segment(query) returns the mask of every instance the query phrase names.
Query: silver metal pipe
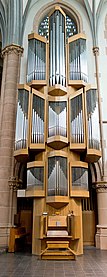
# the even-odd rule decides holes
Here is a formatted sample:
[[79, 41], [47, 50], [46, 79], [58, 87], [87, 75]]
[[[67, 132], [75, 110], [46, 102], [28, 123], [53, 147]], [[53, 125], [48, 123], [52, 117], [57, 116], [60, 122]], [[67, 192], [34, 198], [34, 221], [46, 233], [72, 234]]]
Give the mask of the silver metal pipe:
[[34, 143], [36, 143], [36, 111], [34, 109]]
[[59, 84], [59, 61], [60, 63], [59, 58], [59, 15], [57, 15], [56, 18], [56, 83]]
[[60, 47], [59, 52], [60, 50], [59, 54], [59, 58], [60, 68], [60, 83], [62, 86], [62, 65], [63, 67], [62, 62], [62, 50], [63, 46], [62, 41], [62, 26], [60, 26]]
[[52, 55], [53, 59], [53, 68], [52, 72], [53, 78], [52, 77], [53, 81], [53, 85], [55, 85], [55, 49], [56, 51], [55, 42], [55, 23], [53, 23], [53, 38], [52, 42], [53, 46], [53, 52], [52, 50], [53, 54], [52, 52], [53, 57]]
[[36, 80], [38, 80], [38, 65], [39, 61], [38, 52], [38, 40], [36, 41], [37, 51], [37, 60], [36, 73]]
[[49, 82], [50, 82], [50, 86], [52, 86], [52, 34], [51, 25], [51, 21], [50, 19], [49, 26], [49, 51], [50, 55], [49, 64], [49, 72], [50, 76], [49, 74], [50, 77]]
[[58, 185], [59, 187], [58, 180], [58, 174], [59, 164], [57, 159], [56, 164], [56, 176], [57, 180], [56, 185], [56, 195], [58, 195]]
[[34, 112], [34, 109], [32, 109], [32, 123], [31, 136], [31, 142], [33, 143], [34, 130], [34, 124], [33, 119], [34, 121], [34, 114], [33, 116]]

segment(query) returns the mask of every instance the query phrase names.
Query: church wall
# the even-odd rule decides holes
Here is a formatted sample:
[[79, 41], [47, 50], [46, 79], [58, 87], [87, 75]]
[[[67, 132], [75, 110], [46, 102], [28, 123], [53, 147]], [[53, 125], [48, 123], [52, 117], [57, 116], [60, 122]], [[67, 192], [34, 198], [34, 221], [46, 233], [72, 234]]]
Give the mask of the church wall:
[[105, 20], [107, 17], [107, 3], [105, 3], [104, 5], [103, 3], [103, 8], [102, 8], [98, 23], [98, 37], [99, 55], [99, 66], [100, 84], [101, 95], [102, 103], [101, 101], [102, 109], [102, 116], [103, 124], [104, 142], [104, 149], [105, 167], [105, 174], [107, 177], [107, 90], [106, 86], [107, 88], [106, 82], [107, 84], [107, 61], [107, 26]]

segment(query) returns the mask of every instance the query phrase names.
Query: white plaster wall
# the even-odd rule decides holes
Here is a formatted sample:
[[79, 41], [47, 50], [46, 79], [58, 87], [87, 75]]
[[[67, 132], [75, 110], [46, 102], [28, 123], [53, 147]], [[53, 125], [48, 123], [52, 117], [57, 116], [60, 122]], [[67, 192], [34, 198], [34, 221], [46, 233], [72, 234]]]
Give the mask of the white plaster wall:
[[[65, 2], [61, 0], [61, 4], [62, 2], [69, 5], [67, 6], [70, 8], [71, 3], [73, 8], [74, 7], [80, 15], [82, 19], [83, 23], [83, 31], [87, 36], [87, 61], [88, 67], [89, 83], [95, 84], [95, 68], [92, 47], [92, 38], [89, 20], [86, 12], [83, 6], [79, 3], [73, 0], [69, 0]], [[52, 1], [48, 0], [46, 1], [40, 0], [38, 1], [32, 0], [29, 13], [27, 18], [24, 32], [23, 43], [24, 51], [23, 56], [21, 60], [21, 66], [20, 83], [26, 83], [26, 79], [27, 63], [28, 44], [28, 34], [32, 32], [33, 30], [33, 24], [34, 18], [36, 14], [43, 6], [47, 4], [47, 7], [49, 3], [55, 2], [57, 1]]]
[[105, 166], [105, 175], [107, 178], [107, 123], [105, 123], [103, 124], [103, 128], [104, 142], [105, 142], [104, 145], [104, 152]]
[[[107, 41], [104, 36], [105, 26], [105, 17], [107, 13], [107, 1], [103, 6], [102, 11], [99, 18], [98, 27], [98, 42], [100, 54], [99, 55], [99, 63], [100, 81], [100, 86], [102, 101], [102, 120], [106, 122], [107, 120], [107, 54], [106, 50], [107, 46]], [[105, 174], [107, 177], [107, 123], [104, 123], [103, 126], [104, 145], [104, 151], [105, 169]]]
[[107, 52], [106, 54], [107, 41], [104, 37], [105, 25], [105, 17], [107, 13], [107, 1], [103, 6], [102, 12], [99, 18], [98, 33], [98, 42], [100, 54], [99, 57], [99, 63], [100, 81], [100, 85], [102, 101], [102, 114], [103, 120], [107, 120]]

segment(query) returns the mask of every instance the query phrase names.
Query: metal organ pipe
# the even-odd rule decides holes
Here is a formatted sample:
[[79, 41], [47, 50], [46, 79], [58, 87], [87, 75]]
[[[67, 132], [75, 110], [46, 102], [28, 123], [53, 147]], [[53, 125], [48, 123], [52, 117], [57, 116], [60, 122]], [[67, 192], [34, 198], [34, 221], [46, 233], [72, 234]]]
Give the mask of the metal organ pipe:
[[59, 46], [59, 33], [60, 35], [59, 30], [59, 17], [57, 14], [56, 19], [56, 83], [59, 84], [59, 51], [60, 47]]
[[31, 139], [32, 143], [43, 143], [44, 141], [44, 100], [41, 98], [37, 96], [33, 95], [33, 99], [32, 116], [32, 130]]
[[26, 90], [26, 93], [25, 90], [18, 90], [18, 99], [17, 112], [16, 129], [15, 147], [15, 150], [20, 149], [25, 149], [27, 146], [27, 136], [28, 120], [28, 100], [29, 96]]
[[56, 53], [55, 49], [56, 51], [55, 47], [56, 49], [55, 45], [55, 41], [56, 43], [55, 38], [55, 23], [53, 23], [53, 35], [52, 39], [53, 37], [52, 43], [53, 47], [52, 52], [52, 57], [53, 61], [52, 65], [53, 63], [52, 72], [52, 82], [53, 80], [52, 84], [55, 85], [55, 51]]
[[50, 39], [50, 86], [57, 84], [65, 85], [65, 32], [65, 18], [62, 13], [58, 10], [51, 15], [50, 20], [49, 41]]
[[[84, 141], [84, 131], [83, 118], [82, 101], [82, 95], [78, 95], [80, 96], [76, 96], [75, 98], [71, 99], [71, 135], [72, 139], [71, 140], [73, 144], [73, 142], [76, 143], [83, 143]], [[75, 106], [75, 111], [74, 109]]]

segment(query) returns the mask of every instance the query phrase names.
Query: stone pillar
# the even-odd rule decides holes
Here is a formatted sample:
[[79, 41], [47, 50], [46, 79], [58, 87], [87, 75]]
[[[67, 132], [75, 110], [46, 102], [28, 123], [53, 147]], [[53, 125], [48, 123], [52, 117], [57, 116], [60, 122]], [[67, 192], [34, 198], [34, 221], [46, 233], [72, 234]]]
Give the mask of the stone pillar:
[[99, 46], [98, 48], [97, 46], [93, 48], [93, 52], [95, 57], [95, 61], [96, 77], [97, 88], [98, 96], [98, 101], [99, 117], [99, 121], [100, 137], [101, 150], [102, 158], [102, 180], [104, 180], [104, 172], [105, 174], [104, 169], [104, 144], [103, 131], [102, 116], [101, 98], [100, 90], [100, 86], [99, 71], [99, 65], [98, 61], [99, 51]]
[[95, 58], [96, 77], [97, 88], [98, 96], [99, 117], [100, 138], [101, 145], [102, 159], [101, 181], [97, 181], [96, 186], [97, 195], [98, 209], [98, 221], [96, 237], [96, 247], [102, 249], [107, 249], [107, 183], [106, 181], [107, 179], [105, 175], [105, 166], [104, 147], [103, 128], [102, 120], [102, 116], [101, 99], [100, 88], [99, 69], [98, 57], [99, 55], [99, 47], [95, 47], [94, 46], [93, 51]]
[[98, 221], [96, 237], [96, 247], [100, 249], [107, 249], [107, 182], [101, 181], [103, 182], [100, 182], [96, 183], [95, 187], [96, 187], [97, 196], [98, 208]]
[[20, 46], [14, 45], [8, 45], [2, 52], [3, 57], [4, 61], [3, 65], [3, 75], [1, 93], [1, 106], [0, 125], [1, 129], [0, 130], [0, 246], [7, 247], [8, 243], [8, 237], [9, 229], [11, 222], [9, 222], [10, 218], [9, 213], [9, 197], [10, 197], [8, 181], [11, 175], [12, 177], [13, 173], [13, 162], [14, 140], [15, 131], [16, 111], [16, 104], [17, 86], [19, 75], [20, 58], [23, 51], [23, 50]]

